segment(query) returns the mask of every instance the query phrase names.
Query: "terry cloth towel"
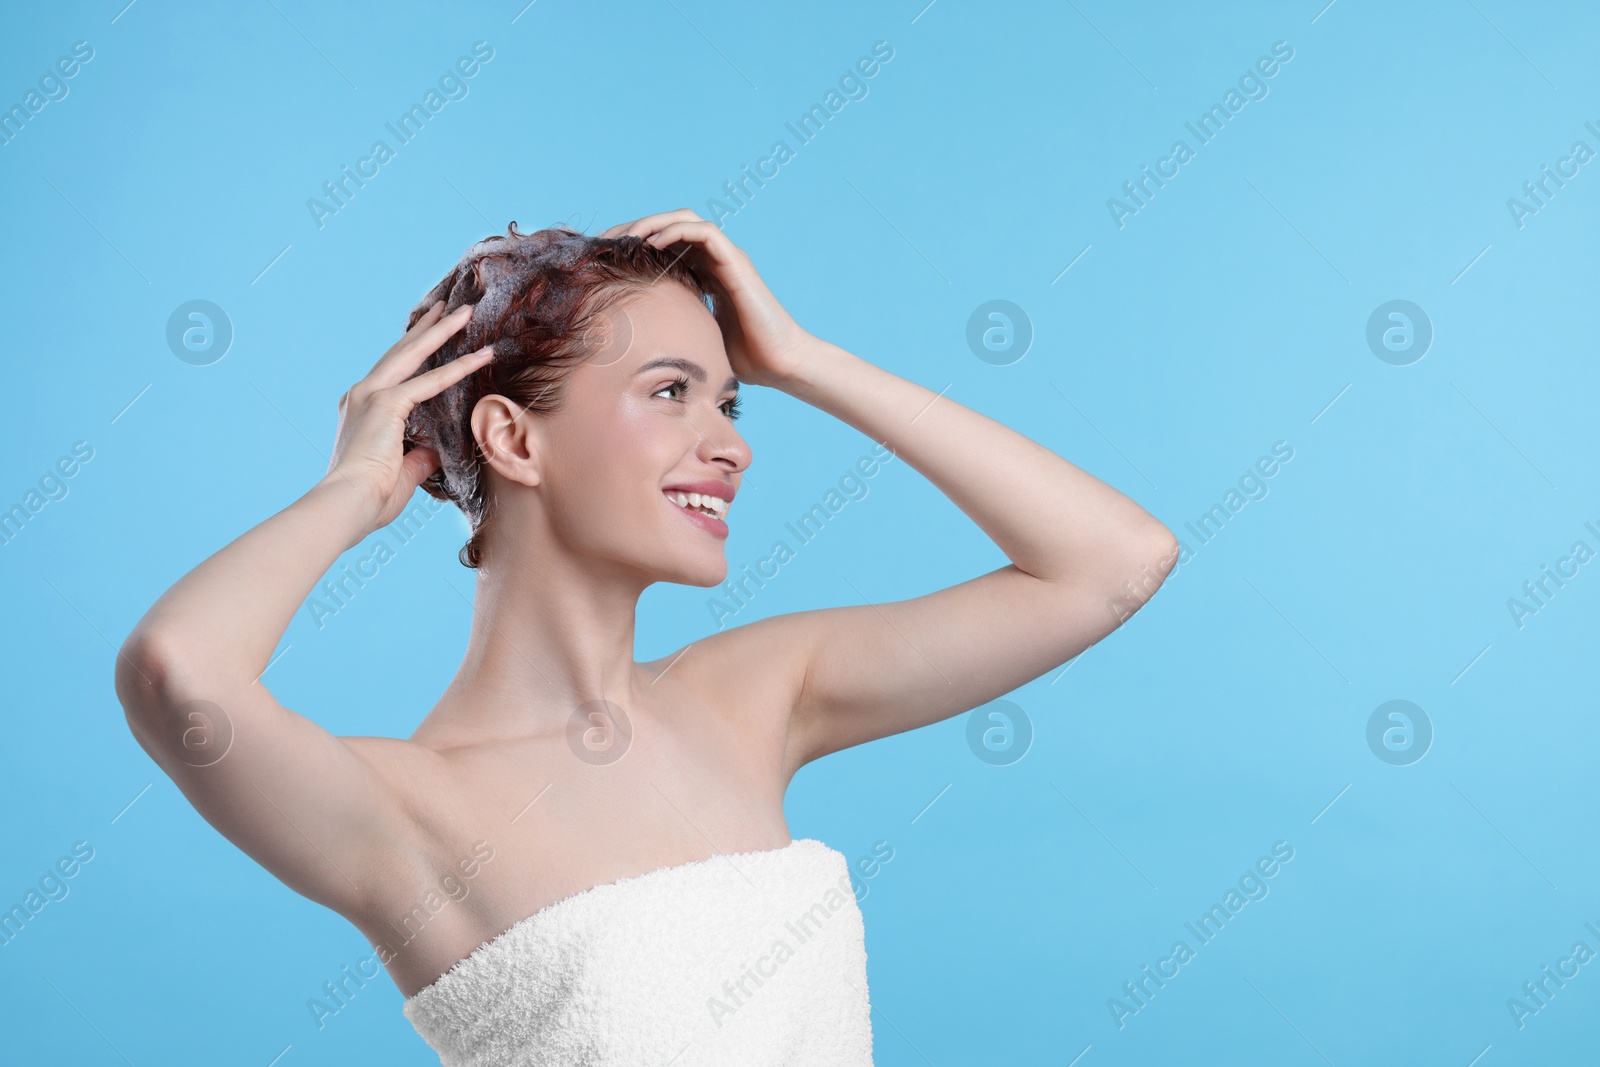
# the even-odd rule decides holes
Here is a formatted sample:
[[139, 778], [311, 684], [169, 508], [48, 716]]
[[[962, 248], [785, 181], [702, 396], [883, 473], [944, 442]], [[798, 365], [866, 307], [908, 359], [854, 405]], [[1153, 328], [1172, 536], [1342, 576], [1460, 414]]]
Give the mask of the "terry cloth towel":
[[485, 943], [403, 1004], [403, 1012], [447, 1067], [722, 1067], [871, 1067], [871, 1032], [863, 922], [843, 854], [814, 839], [802, 838], [776, 850], [721, 854], [593, 887], [546, 906]]

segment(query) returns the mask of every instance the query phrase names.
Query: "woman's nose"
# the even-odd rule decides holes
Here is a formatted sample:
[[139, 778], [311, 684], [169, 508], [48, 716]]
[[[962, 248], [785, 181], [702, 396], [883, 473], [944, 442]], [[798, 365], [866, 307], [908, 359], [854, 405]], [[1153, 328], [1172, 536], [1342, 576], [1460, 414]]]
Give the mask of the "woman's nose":
[[731, 464], [734, 470], [742, 470], [750, 461], [750, 449], [742, 436], [730, 421], [719, 411], [709, 418], [696, 420], [696, 427], [699, 434], [699, 446], [703, 459], [720, 458]]

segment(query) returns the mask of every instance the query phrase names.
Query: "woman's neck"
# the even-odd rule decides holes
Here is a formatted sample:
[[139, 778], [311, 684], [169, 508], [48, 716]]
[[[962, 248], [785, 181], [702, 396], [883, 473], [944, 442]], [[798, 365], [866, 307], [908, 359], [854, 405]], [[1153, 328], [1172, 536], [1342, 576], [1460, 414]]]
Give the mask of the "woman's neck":
[[413, 733], [412, 740], [431, 745], [457, 745], [562, 732], [579, 706], [601, 698], [626, 707], [633, 705], [639, 671], [634, 659], [635, 613], [644, 585], [634, 574], [601, 574], [590, 568], [541, 566], [524, 558], [511, 567], [478, 572], [471, 633], [462, 664], [436, 706]]

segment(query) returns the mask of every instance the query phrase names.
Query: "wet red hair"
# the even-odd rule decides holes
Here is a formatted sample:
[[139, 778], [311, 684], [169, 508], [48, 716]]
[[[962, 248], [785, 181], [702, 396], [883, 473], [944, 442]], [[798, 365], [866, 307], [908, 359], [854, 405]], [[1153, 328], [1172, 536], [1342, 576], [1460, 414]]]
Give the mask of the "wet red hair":
[[654, 247], [640, 237], [594, 238], [561, 225], [522, 235], [513, 220], [506, 235], [492, 235], [469, 248], [458, 264], [413, 307], [407, 322], [408, 331], [435, 302], [445, 300], [445, 314], [463, 304], [475, 304], [472, 320], [425, 360], [417, 375], [492, 343], [496, 359], [438, 395], [415, 406], [407, 421], [403, 448], [428, 447], [438, 454], [441, 466], [421, 484], [432, 497], [457, 504], [474, 530], [458, 556], [464, 567], [481, 566], [486, 533], [493, 509], [483, 474], [484, 458], [469, 423], [476, 403], [485, 395], [503, 395], [539, 416], [559, 411], [564, 401], [566, 380], [572, 368], [593, 354], [596, 338], [603, 335], [602, 318], [620, 298], [668, 278], [683, 285], [710, 308], [710, 297], [704, 285], [679, 254]]

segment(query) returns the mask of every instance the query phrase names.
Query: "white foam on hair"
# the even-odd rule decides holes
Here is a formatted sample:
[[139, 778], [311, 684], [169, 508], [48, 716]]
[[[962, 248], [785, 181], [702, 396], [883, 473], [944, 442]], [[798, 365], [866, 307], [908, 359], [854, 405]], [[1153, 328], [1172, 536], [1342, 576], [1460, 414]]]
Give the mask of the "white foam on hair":
[[[516, 233], [487, 238], [472, 244], [446, 278], [431, 289], [412, 309], [413, 319], [443, 299], [446, 315], [464, 302], [465, 280], [475, 269], [482, 292], [469, 323], [422, 363], [417, 375], [482, 348], [522, 287], [542, 274], [568, 272], [576, 268], [594, 239], [559, 225], [529, 234]], [[480, 466], [468, 423], [470, 383], [476, 375], [492, 373], [486, 367], [415, 407], [406, 421], [407, 440], [433, 449], [441, 460], [438, 479], [449, 498], [456, 503], [474, 531], [482, 521], [485, 498], [479, 482]], [[625, 310], [612, 304], [600, 322], [591, 324], [586, 338], [602, 366], [620, 359], [630, 349], [635, 331]]]
[[[446, 315], [460, 305], [464, 279], [475, 270], [483, 295], [477, 300], [470, 323], [425, 360], [418, 374], [480, 349], [527, 279], [541, 270], [570, 265], [581, 250], [582, 241], [554, 238], [547, 232], [484, 239], [470, 246], [451, 273], [423, 297], [411, 311], [414, 317], [444, 299]], [[407, 434], [418, 444], [432, 448], [439, 457], [444, 488], [475, 529], [482, 519], [483, 498], [479, 488], [479, 465], [467, 421], [468, 382], [464, 380], [414, 408], [407, 422]]]

